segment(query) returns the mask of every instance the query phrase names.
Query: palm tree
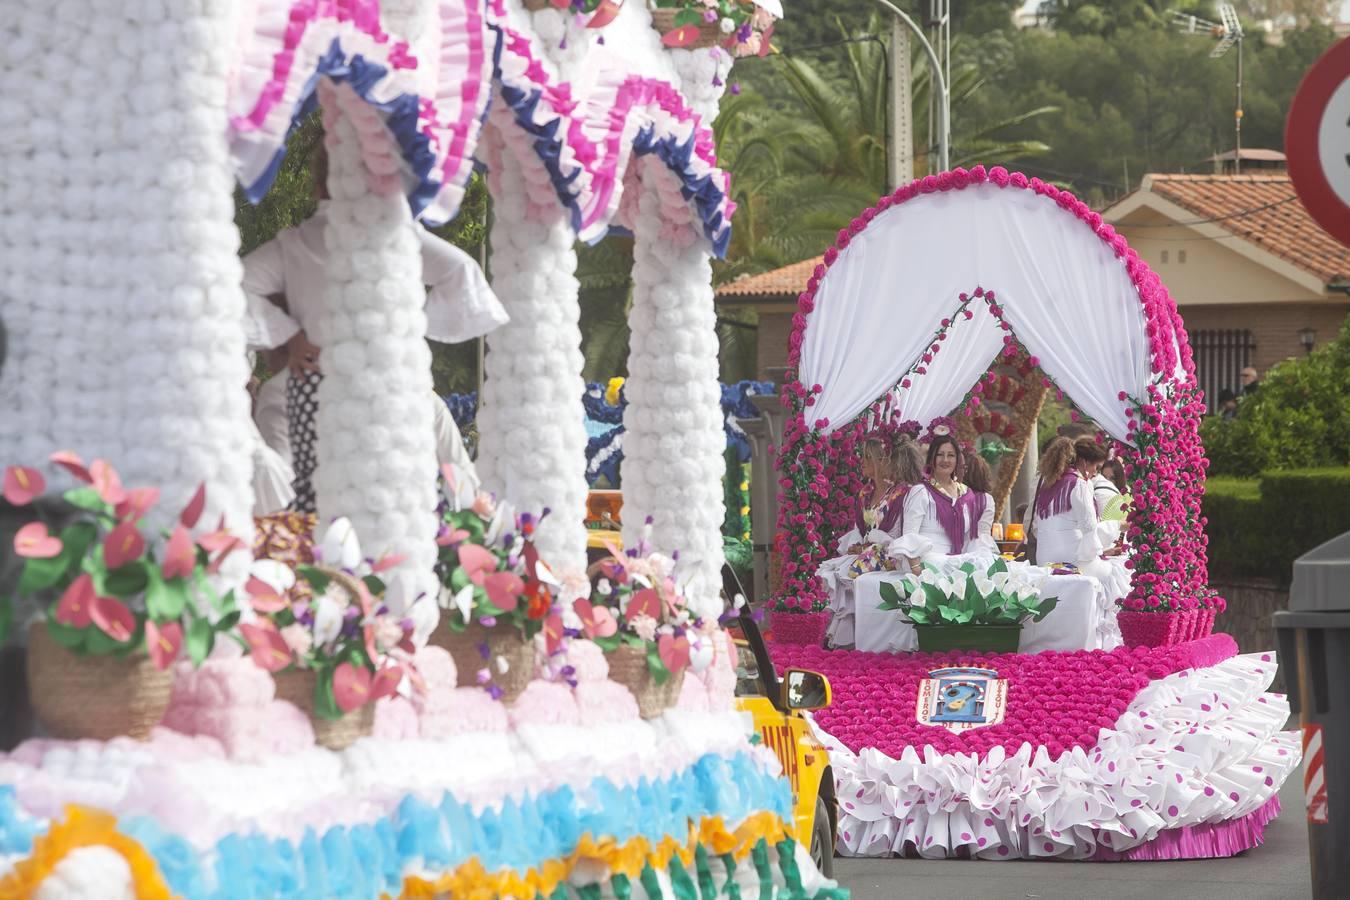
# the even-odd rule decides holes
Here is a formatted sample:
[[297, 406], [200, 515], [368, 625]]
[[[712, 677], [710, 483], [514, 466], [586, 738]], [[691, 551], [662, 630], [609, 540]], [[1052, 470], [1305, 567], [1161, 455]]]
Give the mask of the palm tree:
[[[854, 38], [847, 45], [843, 81], [832, 81], [816, 66], [800, 58], [779, 56], [774, 59], [775, 73], [789, 85], [801, 109], [789, 113], [769, 110], [762, 99], [748, 92], [725, 103], [715, 127], [721, 164], [732, 172], [734, 198], [738, 204], [728, 261], [717, 268], [718, 281], [767, 270], [820, 253], [859, 211], [872, 204], [887, 188], [886, 147], [888, 95], [886, 51], [879, 41]], [[1050, 150], [1043, 142], [999, 139], [1000, 132], [1056, 110], [1047, 106], [1016, 114], [974, 131], [961, 131], [958, 111], [986, 84], [976, 65], [966, 64], [953, 69], [951, 95], [956, 130], [951, 154], [952, 165], [992, 164], [1038, 155]], [[931, 76], [924, 59], [916, 57], [911, 88], [917, 172], [926, 169], [930, 150], [926, 115]], [[875, 17], [866, 32], [873, 35], [882, 29]], [[840, 22], [839, 31], [848, 39], [849, 33]]]

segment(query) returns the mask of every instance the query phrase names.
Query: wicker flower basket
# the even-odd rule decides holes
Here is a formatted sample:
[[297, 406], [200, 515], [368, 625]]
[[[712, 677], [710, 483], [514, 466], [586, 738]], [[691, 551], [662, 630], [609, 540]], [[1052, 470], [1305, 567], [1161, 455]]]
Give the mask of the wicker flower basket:
[[523, 5], [526, 10], [532, 12], [537, 12], [545, 9], [551, 6], [549, 0], [523, 0]]
[[145, 654], [137, 652], [124, 657], [79, 655], [57, 644], [48, 634], [45, 623], [38, 622], [30, 627], [27, 657], [27, 675], [32, 706], [45, 729], [55, 738], [109, 740], [122, 735], [144, 740], [161, 721], [169, 704], [173, 677], [172, 670], [158, 670]]
[[293, 668], [273, 675], [276, 688], [276, 699], [288, 701], [308, 715], [314, 732], [316, 743], [331, 750], [344, 750], [358, 739], [372, 734], [375, 715], [375, 704], [368, 703], [336, 720], [327, 719], [316, 715], [314, 701], [317, 684], [317, 672]]
[[622, 646], [606, 655], [609, 671], [609, 679], [625, 686], [636, 699], [641, 717], [645, 719], [654, 718], [675, 705], [680, 695], [684, 678], [684, 671], [672, 674], [664, 683], [657, 685], [648, 667], [645, 649], [626, 646]]
[[[698, 37], [693, 43], [681, 48], [690, 50], [710, 48], [722, 44], [730, 36], [722, 32], [718, 21], [710, 22], [701, 22], [698, 27]], [[655, 9], [651, 10], [653, 26], [663, 37], [667, 34], [676, 30], [675, 18], [679, 10], [673, 9]]]
[[[436, 628], [428, 643], [446, 650], [453, 659], [456, 667], [458, 687], [480, 686], [476, 674], [484, 668], [489, 668], [493, 682], [502, 692], [501, 701], [508, 704], [513, 703], [524, 691], [535, 675], [535, 646], [512, 627], [504, 626], [488, 629], [477, 623], [472, 623], [462, 632], [455, 632], [447, 626]], [[499, 656], [507, 662], [506, 672], [500, 672], [496, 662]], [[481, 647], [488, 646], [489, 659], [484, 659]]]

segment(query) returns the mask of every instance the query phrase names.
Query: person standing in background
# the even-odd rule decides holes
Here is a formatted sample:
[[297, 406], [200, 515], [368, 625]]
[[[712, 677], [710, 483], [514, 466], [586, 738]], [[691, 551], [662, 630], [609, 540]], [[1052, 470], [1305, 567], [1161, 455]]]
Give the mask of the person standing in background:
[[1256, 368], [1248, 366], [1241, 370], [1239, 378], [1241, 386], [1241, 396], [1247, 396], [1255, 394], [1259, 388], [1259, 378]]

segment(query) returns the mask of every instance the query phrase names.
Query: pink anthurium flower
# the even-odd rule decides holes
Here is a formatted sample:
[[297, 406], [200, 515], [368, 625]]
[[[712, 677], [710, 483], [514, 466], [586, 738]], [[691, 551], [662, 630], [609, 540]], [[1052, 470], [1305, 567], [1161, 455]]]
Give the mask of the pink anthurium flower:
[[691, 46], [699, 39], [699, 28], [694, 25], [687, 25], [676, 28], [662, 36], [662, 45], [671, 48], [686, 48]]
[[166, 545], [161, 570], [164, 578], [189, 578], [193, 573], [197, 563], [196, 549], [186, 528], [180, 525], [175, 528]]
[[614, 635], [617, 631], [617, 623], [611, 610], [606, 607], [595, 607], [586, 598], [577, 598], [573, 603], [573, 609], [581, 620], [585, 634], [589, 638], [605, 638]]
[[89, 471], [79, 456], [69, 451], [59, 451], [52, 454], [48, 459], [54, 464], [59, 465], [79, 480], [85, 483], [92, 483], [92, 478]]
[[45, 479], [39, 470], [30, 467], [8, 466], [4, 472], [2, 497], [14, 506], [24, 506], [43, 493], [46, 486]]
[[45, 559], [57, 557], [63, 551], [63, 544], [59, 538], [50, 534], [46, 525], [41, 522], [32, 522], [20, 528], [16, 533], [14, 539], [15, 552], [20, 557], [32, 559]]
[[56, 621], [61, 624], [77, 628], [86, 628], [92, 623], [91, 610], [95, 596], [93, 581], [89, 574], [83, 572], [63, 593], [58, 603], [55, 614]]
[[376, 574], [393, 568], [408, 560], [407, 554], [390, 554], [383, 557], [372, 565], [371, 572]]
[[490, 551], [483, 547], [475, 544], [465, 544], [458, 547], [457, 554], [460, 565], [464, 570], [471, 583], [482, 586], [487, 576], [495, 571], [497, 567], [497, 559]]
[[103, 546], [105, 562], [110, 569], [115, 569], [140, 559], [145, 550], [145, 542], [134, 522], [124, 522], [114, 528], [106, 537]]
[[662, 610], [662, 605], [660, 597], [656, 590], [649, 588], [644, 588], [634, 593], [628, 603], [625, 613], [626, 619], [631, 620], [637, 616], [644, 615], [660, 621]]
[[511, 612], [515, 610], [518, 604], [519, 596], [523, 593], [525, 588], [524, 581], [516, 574], [509, 572], [499, 572], [488, 575], [484, 580], [483, 586], [491, 603], [504, 612]]
[[273, 587], [254, 575], [248, 579], [245, 589], [249, 596], [252, 608], [257, 612], [265, 614], [277, 612], [287, 607], [287, 599]]
[[560, 649], [564, 633], [564, 627], [561, 615], [557, 613], [552, 613], [545, 620], [543, 628], [545, 638], [547, 654], [552, 655]]
[[91, 605], [90, 613], [93, 624], [110, 637], [121, 644], [130, 641], [136, 626], [135, 616], [126, 605], [115, 597], [96, 596]]
[[462, 529], [452, 529], [439, 536], [436, 541], [438, 546], [452, 546], [465, 540], [470, 536], [469, 531]]
[[189, 502], [180, 515], [181, 524], [190, 529], [196, 526], [205, 508], [206, 496], [205, 486], [203, 482], [198, 488]]
[[691, 648], [687, 636], [663, 634], [658, 638], [658, 653], [661, 660], [673, 674], [681, 671], [689, 665]]
[[128, 521], [139, 521], [158, 500], [160, 496], [160, 489], [152, 487], [134, 489], [128, 492], [123, 500], [115, 507], [115, 513], [118, 518]]
[[169, 622], [159, 627], [151, 620], [146, 621], [146, 641], [147, 651], [154, 665], [161, 670], [167, 669], [179, 656], [183, 643], [183, 627], [177, 622]]
[[586, 24], [587, 28], [596, 29], [604, 27], [612, 22], [619, 13], [623, 0], [601, 0], [601, 2]]
[[359, 708], [372, 699], [372, 675], [367, 669], [354, 667], [350, 662], [342, 662], [333, 671], [333, 692], [335, 701], [343, 713], [349, 713]]
[[284, 669], [292, 663], [292, 655], [289, 647], [280, 633], [270, 621], [265, 621], [261, 624], [245, 623], [240, 625], [240, 632], [249, 646], [251, 657], [258, 666], [270, 672], [276, 672]]
[[385, 697], [395, 696], [404, 676], [403, 667], [397, 664], [391, 664], [380, 670], [372, 680], [369, 698], [373, 701]]
[[126, 492], [122, 485], [120, 477], [112, 465], [104, 460], [96, 459], [91, 464], [89, 470], [93, 485], [104, 502], [115, 506], [125, 500]]

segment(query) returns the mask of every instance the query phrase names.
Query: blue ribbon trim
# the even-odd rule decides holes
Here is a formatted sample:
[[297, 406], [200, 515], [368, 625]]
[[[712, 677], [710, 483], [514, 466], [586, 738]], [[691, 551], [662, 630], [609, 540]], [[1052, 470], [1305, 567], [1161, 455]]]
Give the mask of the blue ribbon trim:
[[[407, 795], [392, 816], [356, 826], [333, 826], [321, 834], [308, 828], [298, 843], [254, 833], [230, 834], [202, 853], [146, 815], [121, 820], [119, 830], [139, 842], [156, 861], [173, 893], [190, 899], [231, 900], [265, 896], [287, 900], [338, 898], [365, 900], [382, 892], [399, 893], [406, 870], [419, 867], [444, 874], [475, 857], [489, 871], [512, 869], [521, 872], [570, 855], [584, 834], [625, 842], [641, 835], [655, 844], [668, 835], [685, 840], [690, 822], [717, 815], [730, 825], [765, 809], [790, 822], [793, 808], [786, 782], [768, 773], [746, 752], [729, 758], [709, 753], [680, 773], [664, 780], [641, 780], [635, 787], [622, 787], [598, 777], [580, 795], [568, 786], [476, 813], [446, 793], [438, 805]], [[25, 856], [46, 826], [25, 816], [18, 808], [12, 785], [0, 785], [0, 853]]]
[[[319, 60], [314, 71], [306, 81], [286, 135], [287, 140], [301, 122], [318, 107], [316, 88], [320, 77], [327, 76], [336, 82], [348, 84], [360, 98], [382, 113], [386, 126], [397, 143], [403, 158], [411, 168], [416, 182], [406, 196], [415, 219], [440, 193], [443, 184], [434, 177], [435, 161], [428, 137], [419, 130], [420, 98], [414, 94], [401, 94], [387, 103], [377, 103], [370, 94], [389, 73], [389, 68], [357, 54], [349, 58], [343, 50], [339, 39], [335, 38], [327, 51]], [[273, 184], [286, 154], [286, 144], [283, 140], [263, 174], [243, 191], [252, 203], [260, 202]]]

